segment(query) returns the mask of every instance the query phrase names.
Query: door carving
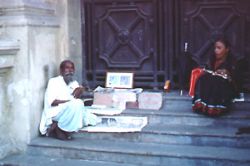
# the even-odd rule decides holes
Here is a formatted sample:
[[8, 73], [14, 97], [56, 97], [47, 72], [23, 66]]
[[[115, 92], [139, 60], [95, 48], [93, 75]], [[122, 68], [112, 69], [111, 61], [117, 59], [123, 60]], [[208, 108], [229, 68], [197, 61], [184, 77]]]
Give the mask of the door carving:
[[157, 53], [159, 46], [158, 31], [160, 27], [158, 13], [159, 6], [160, 4], [158, 0], [129, 0], [125, 1], [105, 0], [98, 0], [94, 1], [85, 1], [84, 5], [85, 9], [85, 17], [88, 24], [89, 24], [86, 29], [87, 34], [86, 38], [87, 44], [87, 78], [91, 81], [93, 85], [104, 85], [106, 71], [131, 71], [135, 73], [135, 87], [147, 87], [152, 88], [158, 86], [159, 82], [157, 75], [160, 71], [157, 65], [161, 55]]
[[232, 45], [232, 50], [235, 56], [239, 59], [245, 57], [245, 49], [244, 49], [246, 45], [245, 40], [242, 40], [246, 33], [246, 20], [247, 14], [244, 10], [239, 8], [239, 1], [231, 2], [233, 1], [228, 2], [208, 1], [194, 1], [189, 0], [181, 2], [182, 10], [183, 11], [181, 20], [182, 28], [182, 41], [190, 43], [190, 50], [193, 54], [193, 58], [201, 64], [205, 62], [211, 53], [213, 47], [213, 43], [216, 37], [223, 35], [227, 37]]
[[[237, 0], [219, 1], [211, 0], [213, 1], [207, 1], [199, 0], [201, 1], [185, 0], [180, 0], [178, 5], [181, 12], [180, 13], [181, 20], [180, 25], [180, 37], [181, 41], [178, 50], [184, 50], [184, 43], [187, 42], [189, 46], [189, 50], [193, 58], [198, 64], [202, 66], [206, 63], [209, 58], [213, 53], [213, 44], [217, 36], [226, 36], [231, 44], [231, 53], [239, 63], [241, 68], [239, 73], [244, 81], [240, 83], [243, 87], [248, 85], [250, 81], [246, 79], [249, 77], [249, 68], [245, 66], [249, 66], [249, 55], [250, 47], [249, 43], [250, 37], [248, 32], [250, 20], [250, 11], [248, 10], [250, 6], [250, 2], [246, 0], [242, 0], [238, 1]], [[244, 63], [239, 62], [243, 61]]]
[[[115, 7], [113, 8], [108, 8], [102, 15], [98, 20], [98, 30], [96, 36], [99, 40], [97, 42], [96, 48], [98, 56], [99, 63], [105, 63], [106, 68], [140, 68], [146, 60], [150, 59], [150, 47], [152, 50], [152, 44], [149, 39], [152, 34], [150, 31], [150, 23], [152, 23], [152, 18], [148, 15], [139, 9], [135, 7], [123, 8]], [[125, 17], [122, 19], [118, 17]]]
[[92, 86], [104, 85], [106, 73], [108, 71], [131, 71], [135, 73], [135, 87], [162, 88], [164, 84], [165, 80], [171, 80], [171, 85], [178, 88], [180, 80], [179, 75], [180, 62], [183, 57], [184, 43], [188, 43], [188, 51], [196, 62], [201, 66], [205, 64], [209, 57], [213, 52], [213, 43], [216, 37], [220, 35], [227, 36], [232, 46], [231, 50], [234, 57], [238, 60], [243, 60], [245, 64], [241, 72], [244, 79], [243, 84], [249, 87], [250, 83], [250, 74], [249, 70], [250, 52], [250, 34], [247, 29], [250, 29], [250, 4], [249, 0], [145, 0], [84, 0], [82, 4], [82, 9], [84, 9], [85, 35], [84, 40], [86, 44], [84, 47], [86, 58], [83, 59], [86, 66], [84, 73]]

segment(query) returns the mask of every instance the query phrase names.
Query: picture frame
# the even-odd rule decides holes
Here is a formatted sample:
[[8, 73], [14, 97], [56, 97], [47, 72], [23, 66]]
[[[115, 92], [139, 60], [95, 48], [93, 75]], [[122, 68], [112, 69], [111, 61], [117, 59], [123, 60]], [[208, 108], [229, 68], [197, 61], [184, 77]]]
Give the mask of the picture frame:
[[105, 86], [108, 88], [118, 88], [127, 89], [125, 88], [129, 89], [133, 88], [134, 78], [134, 73], [132, 72], [108, 72], [106, 73], [106, 77]]

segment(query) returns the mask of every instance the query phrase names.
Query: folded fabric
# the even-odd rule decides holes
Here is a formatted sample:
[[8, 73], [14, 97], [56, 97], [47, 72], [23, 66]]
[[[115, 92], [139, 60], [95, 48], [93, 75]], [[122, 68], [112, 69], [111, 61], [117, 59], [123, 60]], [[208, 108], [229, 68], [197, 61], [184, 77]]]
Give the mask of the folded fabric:
[[99, 118], [101, 118], [101, 123], [98, 124], [94, 126], [90, 126], [80, 129], [80, 133], [81, 131], [84, 132], [138, 132], [142, 130], [147, 124], [148, 122], [147, 117], [142, 117], [124, 116], [104, 116]]
[[196, 82], [201, 75], [203, 74], [204, 70], [201, 68], [197, 68], [193, 69], [191, 73], [190, 84], [189, 90], [189, 94], [192, 98], [194, 96], [195, 86]]
[[116, 115], [121, 114], [124, 109], [117, 108], [113, 107], [106, 107], [102, 105], [98, 106], [99, 105], [93, 105], [91, 106], [85, 106], [85, 109], [89, 112], [93, 114], [100, 115]]

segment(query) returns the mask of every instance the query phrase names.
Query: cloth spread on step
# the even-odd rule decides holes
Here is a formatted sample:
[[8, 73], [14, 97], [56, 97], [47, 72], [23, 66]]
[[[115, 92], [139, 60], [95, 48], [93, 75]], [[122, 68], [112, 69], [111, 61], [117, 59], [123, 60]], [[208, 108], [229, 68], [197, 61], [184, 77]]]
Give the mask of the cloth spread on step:
[[99, 124], [98, 122], [98, 124], [94, 126], [90, 126], [82, 128], [80, 131], [85, 132], [138, 132], [140, 131], [147, 125], [148, 121], [147, 117], [143, 117], [125, 116], [100, 116], [102, 117], [98, 117], [101, 119]]

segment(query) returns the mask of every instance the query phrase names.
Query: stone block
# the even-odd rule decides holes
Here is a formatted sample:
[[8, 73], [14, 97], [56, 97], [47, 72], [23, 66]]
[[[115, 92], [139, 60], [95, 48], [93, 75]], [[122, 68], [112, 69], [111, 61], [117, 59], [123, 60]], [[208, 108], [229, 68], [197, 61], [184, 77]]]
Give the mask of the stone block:
[[139, 104], [138, 101], [134, 101], [136, 102], [126, 102], [126, 109], [138, 109], [139, 108]]
[[98, 92], [94, 93], [94, 99], [93, 104], [96, 105], [103, 105], [111, 107], [116, 107], [121, 109], [125, 109], [126, 107], [126, 102], [135, 102], [136, 100], [136, 93], [130, 92], [111, 92], [109, 93]]
[[109, 107], [113, 106], [113, 98], [112, 100], [113, 96], [113, 93], [105, 93], [99, 92], [101, 93], [96, 92], [98, 93], [94, 93], [94, 99], [93, 104], [96, 105], [100, 105], [111, 106]]
[[139, 94], [138, 99], [139, 105], [139, 109], [146, 109], [159, 110], [162, 106], [163, 98], [162, 93], [158, 92], [143, 92]]
[[126, 103], [129, 102], [135, 102], [136, 100], [136, 93], [130, 92], [114, 92], [113, 97], [113, 106], [116, 107], [120, 108], [121, 109], [126, 109]]

